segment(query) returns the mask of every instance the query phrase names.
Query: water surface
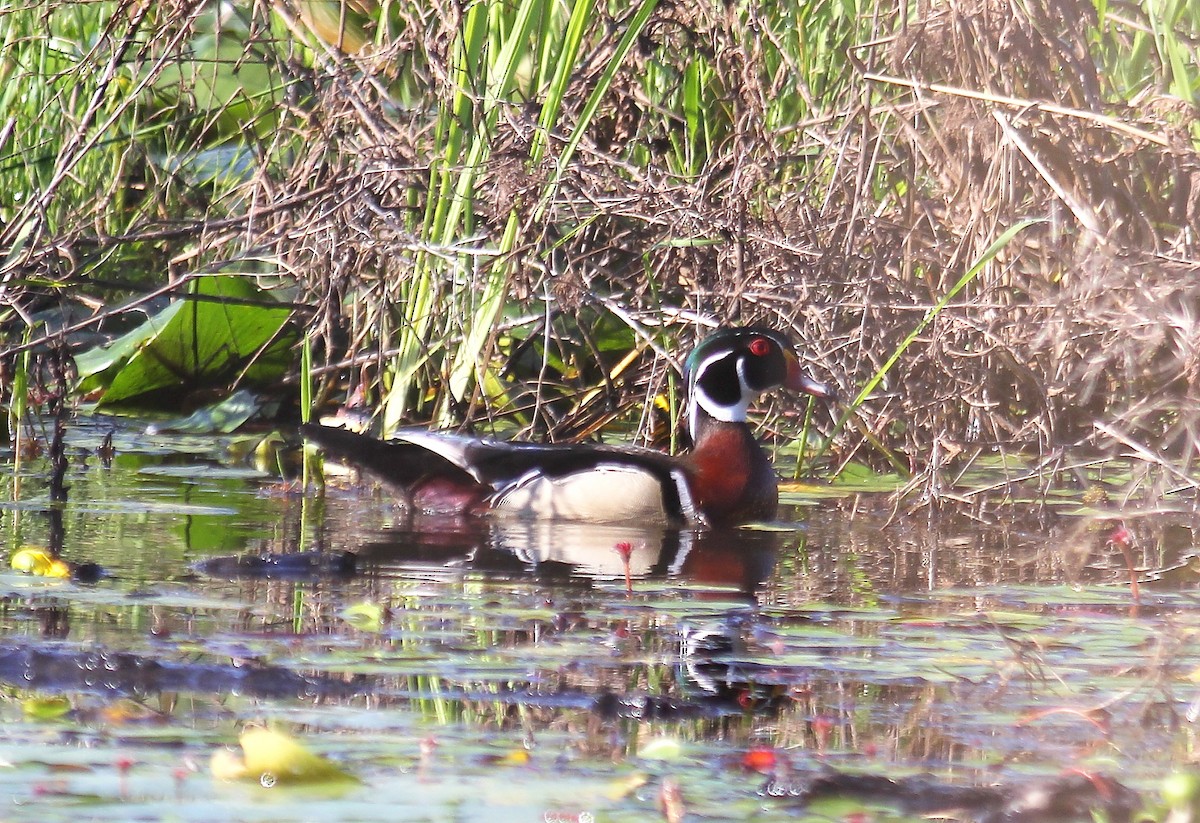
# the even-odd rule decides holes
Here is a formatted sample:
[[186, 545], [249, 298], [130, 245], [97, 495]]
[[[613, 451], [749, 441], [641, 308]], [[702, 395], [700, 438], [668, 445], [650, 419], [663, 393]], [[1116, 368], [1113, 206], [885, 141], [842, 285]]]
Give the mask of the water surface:
[[[63, 559], [100, 564], [105, 576], [93, 583], [0, 572], [0, 681], [3, 685], [0, 795], [38, 819], [352, 820], [644, 820], [657, 815], [664, 786], [678, 791], [689, 819], [796, 820], [805, 811], [769, 786], [832, 768], [897, 778], [926, 772], [951, 785], [1015, 784], [1074, 771], [1109, 775], [1153, 797], [1159, 779], [1194, 753], [1200, 616], [1193, 556], [1195, 519], [1189, 512], [1122, 512], [1135, 541], [1127, 556], [1108, 539], [1118, 523], [1105, 508], [1082, 510], [1077, 500], [1052, 507], [981, 500], [970, 512], [898, 514], [886, 495], [790, 494], [780, 523], [721, 534], [411, 518], [369, 487], [335, 486], [306, 494], [244, 456], [244, 440], [148, 436], [132, 424], [86, 417], [69, 424], [68, 502], [62, 513]], [[213, 778], [209, 759], [252, 723], [284, 729], [358, 779], [338, 786], [273, 786]], [[52, 539], [46, 458], [29, 458], [14, 475], [9, 451], [0, 453], [0, 531], [8, 554]], [[325, 561], [298, 568], [236, 564], [229, 557], [320, 552]], [[97, 451], [110, 429], [115, 453], [107, 466]], [[1136, 601], [1129, 586], [1131, 562], [1140, 584]], [[65, 697], [64, 713], [44, 711]], [[629, 543], [628, 564], [614, 545]]]

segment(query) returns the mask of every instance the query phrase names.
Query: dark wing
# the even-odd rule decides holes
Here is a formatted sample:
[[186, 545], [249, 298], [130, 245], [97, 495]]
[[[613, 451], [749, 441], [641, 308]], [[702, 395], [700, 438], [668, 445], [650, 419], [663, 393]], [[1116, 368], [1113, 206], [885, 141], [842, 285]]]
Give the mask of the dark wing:
[[382, 441], [375, 438], [341, 429], [312, 424], [302, 424], [299, 429], [302, 435], [320, 446], [330, 455], [368, 472], [380, 480], [406, 490], [432, 478], [443, 478], [456, 483], [477, 485], [478, 481], [468, 472], [440, 454], [418, 444], [398, 440]]

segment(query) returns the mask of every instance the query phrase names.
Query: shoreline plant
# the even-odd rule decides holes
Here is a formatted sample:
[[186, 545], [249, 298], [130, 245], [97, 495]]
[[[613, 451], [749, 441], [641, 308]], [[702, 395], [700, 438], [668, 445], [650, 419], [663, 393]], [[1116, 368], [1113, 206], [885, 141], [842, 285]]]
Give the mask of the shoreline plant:
[[[378, 413], [383, 428], [424, 420], [556, 440], [589, 437], [616, 421], [649, 441], [674, 422], [669, 396], [678, 352], [714, 322], [757, 321], [792, 330], [820, 372], [857, 400], [853, 427], [801, 413], [769, 415], [772, 431], [815, 430], [804, 457], [822, 464], [900, 465], [934, 486], [942, 473], [997, 450], [1029, 449], [1048, 470], [1070, 449], [1133, 455], [1160, 474], [1155, 493], [1193, 486], [1200, 451], [1198, 298], [1200, 11], [1189, 2], [874, 4], [861, 0], [724, 5], [590, 0], [406, 4], [325, 0], [270, 4], [113, 2], [0, 6], [0, 374], [13, 375], [21, 353], [65, 345], [77, 354], [131, 329], [209, 276], [240, 276], [287, 308], [311, 351], [315, 401], [354, 396]], [[14, 404], [7, 378], [0, 402]]]

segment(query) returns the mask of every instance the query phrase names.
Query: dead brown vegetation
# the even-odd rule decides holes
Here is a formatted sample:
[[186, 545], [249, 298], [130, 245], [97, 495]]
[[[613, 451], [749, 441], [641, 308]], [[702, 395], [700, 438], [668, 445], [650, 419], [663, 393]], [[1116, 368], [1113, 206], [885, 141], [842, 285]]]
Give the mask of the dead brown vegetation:
[[[511, 212], [517, 215], [516, 269], [506, 288], [516, 315], [551, 296], [551, 334], [565, 351], [592, 352], [585, 325], [604, 313], [652, 333], [659, 324], [678, 327], [658, 340], [687, 340], [694, 322], [760, 321], [793, 329], [817, 367], [853, 395], [997, 235], [1027, 217], [1045, 221], [1019, 235], [933, 322], [859, 412], [869, 431], [921, 470], [936, 443], [1033, 446], [1046, 454], [1069, 444], [1142, 451], [1187, 475], [1200, 452], [1197, 223], [1200, 213], [1197, 109], [1162, 90], [1161, 76], [1133, 91], [1102, 68], [1145, 23], [1139, 7], [1123, 7], [1101, 22], [1092, 3], [964, 2], [879, 6], [856, 22], [854, 38], [832, 49], [827, 76], [804, 74], [780, 43], [792, 33], [756, 10], [662, 3], [623, 66], [587, 136], [546, 202], [540, 201], [561, 146], [611, 53], [624, 17], [605, 20], [608, 33], [583, 51], [546, 161], [526, 162], [537, 119], [533, 105], [505, 103], [475, 186], [475, 233], [452, 248], [431, 247], [418, 231], [430, 166], [440, 161], [431, 108], [455, 92], [451, 48], [463, 9], [439, 3], [408, 10], [395, 38], [349, 54], [328, 42], [316, 49], [312, 67], [291, 66], [313, 97], [286, 99], [277, 141], [298, 146], [284, 167], [264, 165], [244, 192], [244, 209], [210, 228], [194, 261], [266, 255], [300, 283], [330, 365], [370, 388], [382, 382], [406, 308], [400, 289], [421, 253], [484, 261]], [[714, 68], [705, 88], [710, 145], [695, 174], [668, 167], [683, 115], [663, 107], [678, 87], [651, 101], [641, 81], [652, 69], [678, 85], [697, 54]], [[607, 381], [593, 372], [559, 375], [564, 394], [598, 386], [610, 412], [664, 387], [662, 363], [647, 348], [638, 371]], [[587, 407], [549, 410], [532, 426], [553, 437], [588, 429], [568, 419], [597, 413]], [[425, 90], [430, 105], [397, 106], [386, 98], [388, 86], [401, 74]], [[806, 102], [794, 121], [780, 123], [775, 104], [786, 93]], [[445, 379], [447, 364], [434, 357], [422, 367], [430, 384]], [[477, 394], [460, 414], [502, 413]], [[844, 454], [862, 446], [850, 427], [837, 440]], [[294, 33], [308, 37], [304, 20], [280, 7]], [[1180, 41], [1195, 56], [1195, 32], [1180, 31]], [[547, 375], [505, 372], [533, 386]], [[537, 385], [511, 397], [542, 397]]]
[[[798, 125], [805, 139], [794, 143], [764, 128], [772, 86], [759, 50], [733, 14], [662, 9], [652, 30], [661, 50], [643, 50], [627, 74], [637, 77], [647, 62], [700, 42], [715, 56], [731, 126], [699, 177], [689, 180], [628, 162], [628, 143], [665, 141], [629, 79], [616, 85], [602, 125], [567, 174], [544, 224], [522, 226], [528, 240], [514, 297], [552, 293], [565, 308], [612, 299], [633, 317], [703, 315], [719, 321], [759, 318], [796, 329], [816, 363], [849, 390], [865, 381], [938, 298], [1004, 228], [1030, 216], [1047, 221], [1023, 235], [936, 321], [862, 412], [874, 431], [921, 466], [934, 438], [1054, 447], [1072, 443], [1113, 444], [1096, 421], [1186, 462], [1197, 455], [1196, 300], [1197, 155], [1188, 137], [1197, 112], [1151, 89], [1131, 103], [1119, 103], [1094, 54], [1095, 9], [1088, 3], [1015, 5], [984, 1], [935, 5], [893, 33], [881, 22], [878, 42], [854, 50], [861, 93], [853, 106]], [[338, 85], [322, 99], [321, 133], [337, 125], [341, 142], [317, 140], [281, 187], [291, 193], [326, 185], [329, 192], [287, 219], [305, 232], [287, 231], [278, 252], [318, 290], [338, 292], [347, 278], [385, 300], [388, 282], [404, 275], [406, 237], [390, 215], [429, 161], [424, 122], [371, 110], [369, 119]], [[480, 184], [482, 232], [494, 231], [513, 203], [527, 219], [544, 173], [520, 162], [531, 125], [526, 113], [510, 111]], [[688, 247], [669, 242], [680, 237], [720, 237], [719, 244]], [[561, 241], [550, 267], [537, 252]], [[586, 221], [588, 228], [561, 242], [562, 230]], [[797, 151], [817, 155], [817, 162], [796, 162]], [[576, 81], [582, 97], [589, 71]]]

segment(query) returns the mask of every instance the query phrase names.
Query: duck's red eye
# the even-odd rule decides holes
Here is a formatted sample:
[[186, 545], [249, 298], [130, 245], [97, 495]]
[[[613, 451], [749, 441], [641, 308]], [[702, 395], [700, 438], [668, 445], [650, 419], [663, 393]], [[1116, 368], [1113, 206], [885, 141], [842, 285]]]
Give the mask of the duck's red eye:
[[770, 342], [765, 338], [759, 337], [752, 340], [749, 345], [749, 350], [753, 355], [761, 357], [767, 355], [771, 349]]

